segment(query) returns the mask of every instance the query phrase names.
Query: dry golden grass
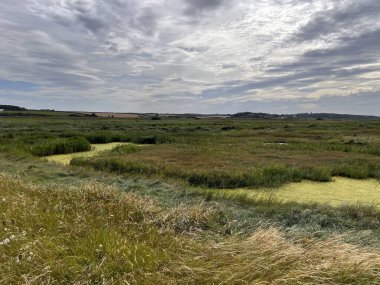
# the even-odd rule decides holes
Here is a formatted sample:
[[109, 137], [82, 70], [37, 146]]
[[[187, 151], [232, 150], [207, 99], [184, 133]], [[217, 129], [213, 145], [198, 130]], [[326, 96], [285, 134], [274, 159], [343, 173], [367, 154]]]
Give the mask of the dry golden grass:
[[196, 260], [197, 266], [192, 271], [191, 281], [200, 284], [380, 284], [380, 252], [374, 252], [345, 243], [338, 237], [321, 241], [310, 238], [294, 239], [290, 240], [275, 228], [257, 230], [252, 236], [242, 241], [234, 238], [225, 242], [216, 244], [208, 249], [205, 253]]
[[158, 213], [159, 209], [148, 199], [142, 198], [134, 194], [126, 194], [111, 186], [91, 183], [78, 188], [57, 186], [49, 187], [30, 185], [15, 177], [0, 175], [0, 190], [1, 196], [0, 209], [2, 222], [0, 230], [0, 284], [10, 284], [19, 283], [33, 284], [76, 283], [83, 284], [106, 283], [122, 283], [125, 279], [137, 284], [151, 275], [158, 276], [165, 270], [167, 262], [173, 259], [180, 245], [174, 235], [151, 225], [152, 220]]
[[183, 233], [194, 233], [200, 232], [209, 228], [209, 226], [213, 224], [217, 215], [217, 209], [209, 207], [204, 207], [202, 204], [203, 203], [190, 207], [182, 205], [176, 207], [168, 212], [163, 214], [162, 218], [160, 220], [160, 225], [166, 228], [173, 230], [178, 234]]
[[179, 206], [167, 212], [158, 207], [150, 200], [134, 194], [124, 193], [112, 186], [96, 183], [89, 183], [79, 187], [34, 185], [12, 175], [0, 174], [0, 284], [380, 284], [380, 253], [372, 249], [347, 244], [339, 237], [323, 240], [307, 237], [288, 237], [275, 228], [259, 229], [247, 238], [237, 236], [221, 237], [210, 231], [207, 239], [197, 239], [197, 232], [206, 230], [215, 220], [219, 210], [202, 204], [194, 206]]

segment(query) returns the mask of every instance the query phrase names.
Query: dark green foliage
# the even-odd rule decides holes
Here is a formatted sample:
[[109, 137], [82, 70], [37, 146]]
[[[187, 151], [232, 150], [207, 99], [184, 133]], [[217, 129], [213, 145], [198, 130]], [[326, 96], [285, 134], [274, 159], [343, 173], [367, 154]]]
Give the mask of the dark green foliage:
[[0, 110], [11, 111], [27, 111], [27, 109], [22, 107], [11, 105], [0, 105]]
[[53, 140], [49, 140], [44, 143], [39, 144], [35, 145], [31, 148], [31, 153], [36, 156], [47, 156], [57, 154], [63, 154], [87, 151], [91, 150], [91, 145], [85, 138], [77, 137], [79, 138], [59, 139]]
[[156, 144], [157, 142], [157, 137], [155, 136], [145, 136], [143, 137], [139, 137], [134, 139], [134, 142], [140, 144]]
[[[119, 132], [101, 132], [97, 133], [90, 133], [85, 136], [87, 140], [91, 143], [96, 144], [108, 143], [113, 142], [129, 142], [139, 144], [156, 144], [169, 143], [173, 141], [168, 136], [160, 135], [161, 136], [153, 135], [142, 135], [138, 133], [126, 132], [121, 133]], [[102, 128], [105, 130], [105, 127]]]
[[86, 135], [86, 139], [91, 143], [96, 144], [108, 143], [112, 142], [112, 137], [108, 135], [100, 133], [98, 134], [92, 134]]
[[333, 173], [330, 167], [325, 166], [321, 166], [319, 167], [312, 168], [305, 170], [304, 171], [304, 175], [303, 179], [308, 179], [313, 181], [326, 182], [330, 182], [333, 175]]
[[304, 179], [309, 179], [315, 181], [325, 182], [331, 180], [331, 172], [327, 169], [322, 168], [310, 169], [304, 169], [297, 167], [288, 167], [284, 165], [270, 165], [257, 168], [249, 172], [236, 172], [208, 171], [187, 171], [167, 166], [157, 167], [147, 163], [142, 163], [115, 158], [101, 157], [95, 159], [77, 158], [71, 161], [71, 165], [82, 166], [90, 166], [97, 170], [108, 171], [115, 172], [119, 174], [139, 174], [148, 176], [155, 175], [159, 175], [170, 178], [185, 180], [192, 186], [205, 186], [211, 188], [230, 188], [253, 187], [269, 187], [271, 188], [280, 186], [288, 182], [298, 182]]

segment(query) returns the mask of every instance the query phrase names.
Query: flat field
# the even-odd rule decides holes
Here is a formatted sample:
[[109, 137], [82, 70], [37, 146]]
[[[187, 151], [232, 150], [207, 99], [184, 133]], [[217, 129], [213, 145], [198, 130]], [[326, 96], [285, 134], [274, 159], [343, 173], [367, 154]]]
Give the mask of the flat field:
[[32, 115], [12, 113], [0, 118], [0, 209], [2, 222], [0, 226], [0, 284], [153, 284], [380, 284], [380, 120], [339, 120], [291, 119], [259, 120], [220, 118], [133, 118], [91, 117], [69, 112], [46, 112]]

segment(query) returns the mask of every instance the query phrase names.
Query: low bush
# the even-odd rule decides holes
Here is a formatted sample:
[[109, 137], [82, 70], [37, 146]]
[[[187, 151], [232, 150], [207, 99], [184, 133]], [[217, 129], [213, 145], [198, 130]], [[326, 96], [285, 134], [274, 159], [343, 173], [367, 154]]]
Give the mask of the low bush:
[[46, 156], [58, 154], [63, 154], [87, 151], [91, 150], [91, 146], [90, 142], [85, 139], [86, 138], [77, 137], [75, 138], [50, 140], [48, 140], [45, 142], [35, 145], [31, 147], [31, 153], [36, 156]]
[[91, 143], [96, 144], [116, 142], [130, 142], [138, 144], [159, 144], [170, 143], [174, 140], [168, 136], [162, 135], [143, 135], [138, 133], [134, 133], [108, 132], [100, 132], [98, 133], [91, 133], [86, 135], [85, 138]]
[[333, 173], [331, 168], [326, 166], [319, 166], [321, 167], [317, 167], [304, 170], [304, 174], [303, 178], [306, 179], [308, 179], [314, 181], [323, 182], [327, 182], [331, 181], [332, 175]]

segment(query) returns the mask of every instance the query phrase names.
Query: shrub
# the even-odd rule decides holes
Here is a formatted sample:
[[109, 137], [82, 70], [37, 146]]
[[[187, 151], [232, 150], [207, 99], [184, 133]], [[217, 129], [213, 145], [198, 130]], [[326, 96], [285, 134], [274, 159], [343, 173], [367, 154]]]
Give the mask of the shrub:
[[142, 136], [144, 137], [139, 137], [135, 139], [135, 143], [142, 144], [156, 144], [157, 142], [157, 137], [155, 136]]
[[44, 143], [33, 146], [31, 150], [31, 153], [36, 156], [47, 156], [57, 154], [62, 154], [79, 152], [91, 150], [91, 144], [85, 138], [77, 137], [78, 138], [60, 139], [48, 141]]
[[109, 143], [113, 141], [109, 135], [101, 134], [89, 134], [91, 135], [87, 135], [86, 138], [89, 142], [94, 144]]
[[367, 165], [355, 164], [342, 164], [334, 167], [333, 171], [333, 175], [336, 176], [342, 176], [351, 178], [356, 179], [365, 179], [369, 177], [369, 169]]
[[320, 167], [318, 167], [307, 170], [306, 173], [305, 178], [312, 180], [312, 181], [327, 182], [331, 181], [332, 173], [332, 172], [331, 168], [322, 166]]

